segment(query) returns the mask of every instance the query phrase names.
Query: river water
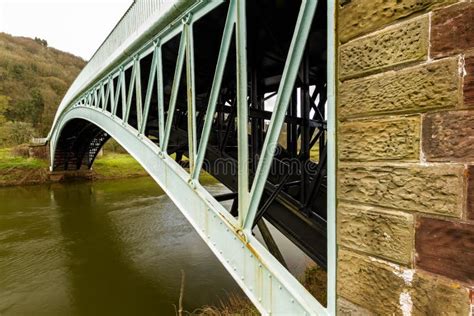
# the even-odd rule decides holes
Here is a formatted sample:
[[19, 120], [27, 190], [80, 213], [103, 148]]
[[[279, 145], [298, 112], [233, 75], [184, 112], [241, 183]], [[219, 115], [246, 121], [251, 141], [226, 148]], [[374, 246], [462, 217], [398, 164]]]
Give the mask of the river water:
[[[182, 269], [185, 273], [184, 308], [189, 311], [207, 304], [214, 304], [228, 292], [242, 293], [232, 279], [163, 191], [149, 177], [108, 182], [56, 184], [52, 185], [6, 188], [0, 189], [0, 315], [175, 315], [173, 304], [178, 305]], [[217, 192], [225, 190], [221, 185], [208, 185], [210, 191]]]

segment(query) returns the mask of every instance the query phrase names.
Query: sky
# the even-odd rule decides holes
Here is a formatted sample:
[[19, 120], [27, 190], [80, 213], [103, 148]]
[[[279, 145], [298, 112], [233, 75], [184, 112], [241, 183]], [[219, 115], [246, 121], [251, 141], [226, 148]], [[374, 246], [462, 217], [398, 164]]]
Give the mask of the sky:
[[0, 31], [16, 36], [37, 37], [47, 40], [49, 46], [68, 52], [87, 60], [92, 56], [134, 0], [0, 0]]

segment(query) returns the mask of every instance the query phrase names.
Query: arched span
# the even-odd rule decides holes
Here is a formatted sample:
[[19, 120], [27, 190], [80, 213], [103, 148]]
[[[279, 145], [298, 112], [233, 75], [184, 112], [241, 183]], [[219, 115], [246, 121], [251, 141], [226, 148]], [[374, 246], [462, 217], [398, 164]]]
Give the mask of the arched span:
[[197, 181], [191, 181], [191, 176], [175, 161], [168, 155], [160, 151], [158, 147], [148, 138], [138, 135], [136, 130], [110, 114], [98, 109], [82, 106], [77, 106], [63, 113], [53, 128], [51, 140], [51, 149], [52, 165], [54, 165], [55, 154], [60, 147], [58, 145], [68, 137], [75, 137], [76, 140], [83, 139], [81, 130], [72, 127], [90, 125], [93, 129], [98, 127], [109, 136], [113, 138], [127, 150], [143, 167], [160, 186], [180, 210], [228, 271], [259, 310], [279, 310], [284, 314], [300, 314], [309, 313], [313, 315], [326, 314], [322, 306], [304, 288], [253, 235], [242, 231], [237, 220], [202, 186]]
[[98, 126], [84, 119], [72, 119], [63, 125], [58, 138], [55, 144], [55, 147], [52, 164], [51, 164], [53, 171], [64, 171], [73, 170], [90, 169], [95, 159], [101, 148], [110, 137], [110, 135]]
[[[130, 150], [130, 143], [142, 141], [148, 141], [150, 146], [157, 150], [157, 146], [146, 138], [137, 139], [137, 131], [128, 125], [124, 125], [113, 119], [109, 113], [87, 108], [77, 107], [69, 110], [62, 114], [57, 123], [54, 127], [51, 139], [50, 146], [51, 161], [52, 171], [74, 170], [87, 169], [91, 168], [97, 154], [106, 141], [113, 138], [133, 156], [138, 161], [144, 166], [145, 162], [139, 161], [138, 153]], [[125, 135], [130, 136], [132, 138], [125, 137]]]

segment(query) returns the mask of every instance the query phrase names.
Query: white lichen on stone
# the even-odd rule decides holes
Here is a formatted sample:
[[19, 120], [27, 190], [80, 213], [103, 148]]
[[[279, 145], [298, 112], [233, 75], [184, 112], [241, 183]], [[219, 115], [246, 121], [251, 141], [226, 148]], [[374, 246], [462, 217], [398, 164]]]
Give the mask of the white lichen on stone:
[[459, 64], [460, 72], [461, 77], [466, 77], [468, 74], [466, 68], [465, 58], [464, 55], [462, 55], [459, 60]]
[[402, 309], [403, 316], [410, 316], [412, 315], [412, 311], [413, 303], [410, 294], [407, 292], [402, 292], [400, 295], [399, 300], [401, 311]]
[[403, 279], [406, 285], [411, 286], [414, 277], [415, 271], [415, 269], [408, 269], [404, 268], [401, 266], [394, 263], [378, 259], [379, 258], [369, 257], [371, 261], [372, 261], [384, 264], [391, 267], [393, 269], [392, 272], [397, 276]]

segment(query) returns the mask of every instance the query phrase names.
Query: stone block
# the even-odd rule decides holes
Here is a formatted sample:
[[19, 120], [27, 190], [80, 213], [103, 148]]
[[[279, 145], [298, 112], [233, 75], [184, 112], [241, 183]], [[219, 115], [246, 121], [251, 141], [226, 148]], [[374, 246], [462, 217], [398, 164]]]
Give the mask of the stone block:
[[470, 106], [474, 106], [474, 55], [470, 55], [472, 56], [466, 56], [465, 58], [465, 62], [463, 72], [465, 74], [463, 82], [464, 105], [470, 107]]
[[474, 224], [464, 223], [421, 217], [417, 220], [415, 245], [416, 249], [416, 266], [433, 273], [438, 274], [470, 284], [474, 286]]
[[414, 233], [414, 220], [413, 215], [405, 212], [396, 211], [344, 203], [338, 205], [338, 242], [346, 247], [401, 263], [401, 264], [410, 265], [412, 260]]
[[472, 166], [468, 166], [467, 173], [467, 198], [466, 196], [467, 202], [467, 218], [471, 220], [474, 220], [474, 166], [470, 165]]
[[431, 275], [416, 269], [413, 279], [410, 294], [412, 305], [412, 315], [466, 315], [470, 315], [470, 307], [469, 290], [458, 283]]
[[434, 58], [438, 58], [464, 52], [474, 48], [474, 3], [461, 3], [435, 12], [432, 17], [431, 36], [431, 46], [430, 55]]
[[337, 315], [342, 316], [372, 316], [375, 314], [368, 310], [357, 305], [341, 297], [337, 299]]
[[418, 12], [425, 12], [431, 9], [456, 2], [456, 0], [406, 0], [402, 1], [392, 0], [373, 0], [369, 1], [365, 0], [349, 0], [342, 3], [338, 11], [339, 40], [344, 43], [353, 38], [371, 32], [388, 25], [398, 20]]
[[398, 24], [340, 46], [339, 51], [339, 75], [340, 79], [347, 79], [385, 70], [391, 67], [417, 61], [426, 60], [428, 52], [429, 24], [428, 15]]
[[405, 285], [405, 281], [401, 276], [404, 270], [399, 270], [398, 266], [379, 261], [373, 258], [360, 255], [344, 250], [340, 250], [338, 254], [338, 274], [337, 290], [339, 295], [377, 314], [382, 315], [400, 314], [401, 310], [399, 301], [400, 293], [402, 293]]
[[418, 160], [420, 151], [420, 120], [418, 116], [401, 117], [385, 119], [367, 120], [358, 120], [343, 122], [339, 124], [338, 143], [339, 159], [342, 161], [366, 161], [389, 160]]
[[457, 107], [461, 100], [461, 80], [459, 62], [459, 58], [455, 57], [396, 71], [391, 71], [361, 79], [349, 80], [342, 83], [339, 88], [338, 118], [346, 118], [383, 114], [388, 113], [398, 113], [421, 112], [436, 109]]
[[414, 164], [392, 165], [374, 165], [370, 166], [342, 164], [338, 170], [338, 199], [346, 201], [352, 201], [396, 209], [455, 217], [461, 217], [464, 203], [464, 166], [453, 164], [441, 164], [426, 166], [422, 166]]
[[414, 270], [401, 267], [395, 264], [370, 257], [360, 255], [344, 250], [340, 250], [338, 258], [338, 294], [354, 303], [379, 315], [469, 315], [469, 291], [458, 284], [420, 273]]
[[447, 112], [440, 112], [427, 114], [423, 116], [422, 148], [425, 156], [428, 161], [474, 161], [474, 111], [449, 111]]

